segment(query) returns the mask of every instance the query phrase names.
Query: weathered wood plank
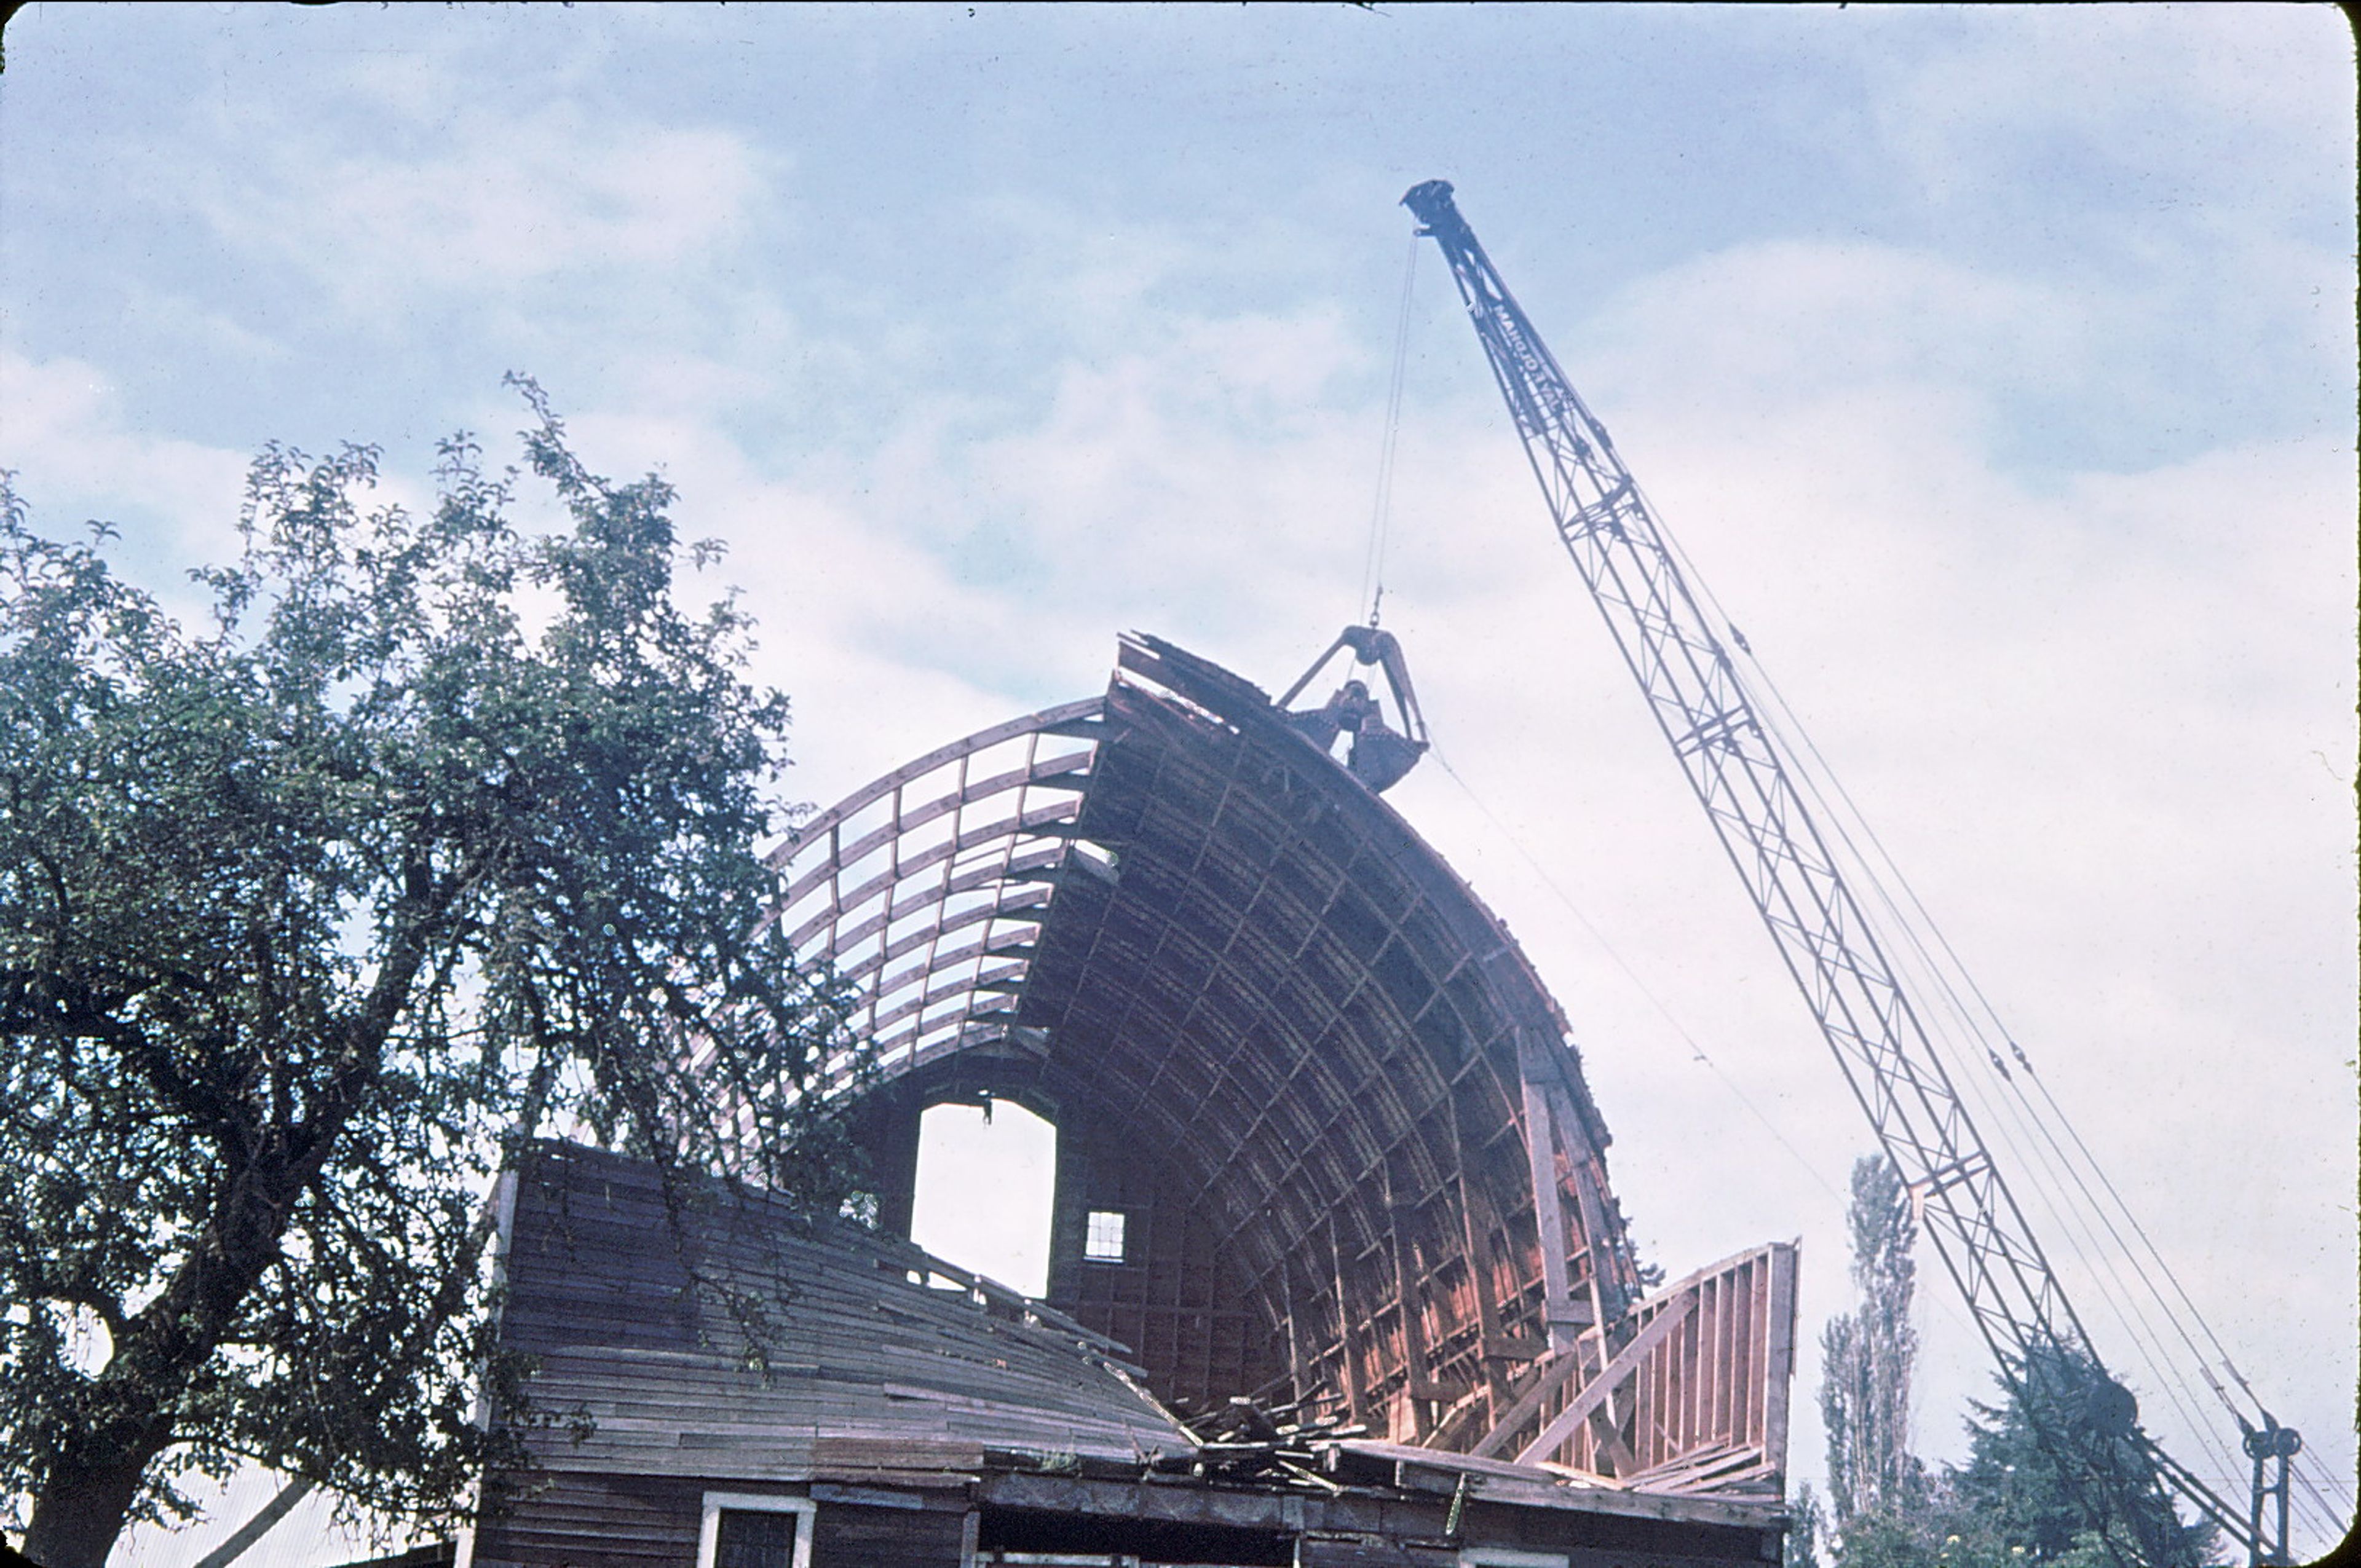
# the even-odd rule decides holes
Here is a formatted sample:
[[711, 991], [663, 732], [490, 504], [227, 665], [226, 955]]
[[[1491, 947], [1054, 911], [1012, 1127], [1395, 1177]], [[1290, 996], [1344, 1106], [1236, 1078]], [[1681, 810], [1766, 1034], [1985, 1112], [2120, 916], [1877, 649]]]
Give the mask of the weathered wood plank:
[[[812, 1220], [761, 1196], [668, 1193], [647, 1166], [587, 1150], [551, 1150], [521, 1187], [508, 1249], [510, 1293], [503, 1335], [540, 1361], [530, 1392], [547, 1409], [587, 1412], [597, 1428], [579, 1446], [555, 1431], [533, 1435], [546, 1462], [609, 1473], [774, 1476], [809, 1467], [816, 1440], [831, 1435], [939, 1443], [958, 1428], [1007, 1445], [1124, 1456], [1184, 1443], [1176, 1428], [1109, 1367], [1089, 1336], [1005, 1316], [1007, 1303], [972, 1288], [944, 1289], [912, 1281], [904, 1265], [926, 1256], [850, 1225]], [[717, 1290], [750, 1292], [766, 1321], [749, 1326], [721, 1308]], [[757, 1343], [769, 1369], [749, 1363]]]

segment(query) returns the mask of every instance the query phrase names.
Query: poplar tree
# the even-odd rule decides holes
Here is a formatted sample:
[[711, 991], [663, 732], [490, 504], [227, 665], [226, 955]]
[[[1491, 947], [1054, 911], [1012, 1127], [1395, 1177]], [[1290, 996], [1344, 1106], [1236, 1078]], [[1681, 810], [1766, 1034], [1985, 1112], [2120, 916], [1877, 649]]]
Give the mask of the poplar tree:
[[486, 1467], [518, 1461], [513, 1424], [475, 1420], [478, 1396], [513, 1397], [521, 1369], [488, 1356], [485, 1190], [534, 1133], [559, 1128], [687, 1170], [730, 1157], [765, 1184], [832, 1206], [851, 1180], [841, 1135], [810, 1088], [841, 1047], [839, 998], [797, 970], [763, 917], [776, 889], [759, 860], [787, 716], [785, 699], [745, 680], [749, 621], [728, 599], [697, 613], [675, 606], [672, 491], [658, 478], [615, 485], [587, 471], [529, 382], [531, 464], [570, 522], [543, 538], [511, 526], [512, 475], [489, 474], [465, 437], [443, 445], [436, 502], [422, 516], [379, 499], [372, 449], [316, 459], [273, 447], [252, 468], [238, 560], [201, 574], [212, 622], [188, 630], [110, 567], [104, 543], [47, 538], [0, 487], [0, 1166], [10, 1182], [0, 1242], [0, 1509], [31, 1504], [25, 1552], [52, 1568], [99, 1568], [127, 1521], [188, 1518], [185, 1479], [258, 1464], [400, 1519], [446, 1522]]
[[1860, 1516], [1901, 1516], [1918, 1500], [1924, 1486], [1921, 1467], [1908, 1449], [1916, 1333], [1911, 1322], [1917, 1225], [1905, 1187], [1893, 1165], [1882, 1157], [1865, 1157], [1853, 1165], [1848, 1220], [1852, 1249], [1851, 1274], [1858, 1298], [1854, 1310], [1831, 1318], [1822, 1334], [1824, 1370], [1819, 1401], [1827, 1433], [1830, 1521], [1840, 1538]]
[[[2198, 1568], [2217, 1545], [2211, 1527], [2184, 1525], [2163, 1492], [2136, 1433], [2101, 1439], [2088, 1432], [2093, 1387], [2105, 1376], [2086, 1353], [2055, 1345], [2036, 1346], [2019, 1384], [2004, 1383], [2001, 1403], [1971, 1405], [1969, 1464], [1929, 1472], [1908, 1450], [1916, 1338], [1911, 1323], [1917, 1224], [1907, 1190], [1890, 1161], [1866, 1157], [1853, 1166], [1849, 1212], [1856, 1304], [1826, 1324], [1820, 1404], [1828, 1443], [1828, 1512], [1838, 1568], [2116, 1568], [2138, 1561], [2169, 1568]], [[2097, 1490], [2073, 1478], [2083, 1459], [2061, 1457], [2061, 1450], [2093, 1442], [2110, 1450], [2117, 1486]]]

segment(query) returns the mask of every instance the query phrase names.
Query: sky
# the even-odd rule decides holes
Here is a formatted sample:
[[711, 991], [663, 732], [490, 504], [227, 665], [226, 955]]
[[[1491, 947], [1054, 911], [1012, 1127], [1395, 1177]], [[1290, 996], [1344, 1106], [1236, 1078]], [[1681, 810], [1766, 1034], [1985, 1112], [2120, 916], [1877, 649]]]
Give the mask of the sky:
[[[381, 445], [390, 496], [424, 500], [437, 438], [465, 428], [508, 455], [527, 414], [503, 373], [536, 377], [599, 472], [670, 477], [682, 532], [731, 546], [695, 592], [737, 586], [762, 625], [757, 672], [795, 701], [793, 795], [823, 805], [938, 743], [1105, 685], [1118, 632], [1152, 630], [1283, 690], [1364, 601], [1404, 272], [1411, 272], [1381, 612], [1408, 654], [1438, 752], [1388, 796], [1509, 923], [1565, 1008], [1610, 1131], [1609, 1174], [1645, 1254], [1675, 1276], [1769, 1239], [1801, 1238], [1805, 1266], [1794, 1441], [1799, 1475], [1819, 1472], [1817, 1328], [1849, 1302], [1840, 1192], [1871, 1136], [1565, 561], [1437, 256], [1414, 252], [1403, 190], [1441, 176], [1722, 608], [2238, 1368], [2335, 1475], [2352, 1475], [2356, 1336], [2354, 55], [2334, 7], [579, 6], [108, 8], [32, 4], [9, 22], [0, 93], [0, 455], [42, 525], [114, 521], [124, 568], [192, 609], [184, 570], [230, 553], [244, 467], [262, 444]], [[1966, 1399], [1990, 1396], [1984, 1353], [1923, 1255], [1919, 1450], [1959, 1459]], [[2068, 1277], [2088, 1205], [2026, 1178], [2020, 1196]], [[2167, 1447], [2243, 1497], [2148, 1374], [2126, 1373]], [[136, 1543], [120, 1560], [174, 1568], [227, 1531], [257, 1478], [211, 1528]], [[992, 1272], [1005, 1238], [972, 1219], [937, 1245]], [[247, 1561], [324, 1562], [300, 1514]]]

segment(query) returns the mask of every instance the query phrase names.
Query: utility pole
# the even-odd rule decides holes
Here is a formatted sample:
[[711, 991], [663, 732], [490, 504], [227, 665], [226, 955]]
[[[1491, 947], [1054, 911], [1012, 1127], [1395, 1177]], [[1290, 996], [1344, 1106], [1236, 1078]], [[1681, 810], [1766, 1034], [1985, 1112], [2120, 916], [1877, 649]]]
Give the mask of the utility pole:
[[[2262, 1428], [2245, 1423], [2244, 1449], [2253, 1461], [2248, 1536], [2250, 1568], [2290, 1563], [2289, 1531], [2290, 1463], [2302, 1447], [2300, 1432], [2280, 1425], [2266, 1410]], [[2276, 1539], [2266, 1548], [2263, 1522], [2267, 1497], [2276, 1497]], [[2276, 1475], [2267, 1482], [2267, 1463], [2277, 1460]]]

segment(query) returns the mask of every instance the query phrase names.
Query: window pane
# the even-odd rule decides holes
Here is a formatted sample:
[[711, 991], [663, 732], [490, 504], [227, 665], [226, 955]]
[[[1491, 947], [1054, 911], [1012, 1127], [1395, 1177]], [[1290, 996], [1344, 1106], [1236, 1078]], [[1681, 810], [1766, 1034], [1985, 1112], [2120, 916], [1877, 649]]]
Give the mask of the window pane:
[[1122, 1262], [1126, 1255], [1126, 1216], [1118, 1212], [1093, 1211], [1087, 1214], [1084, 1258], [1093, 1261]]
[[790, 1513], [725, 1508], [719, 1515], [716, 1568], [791, 1568], [797, 1515]]

